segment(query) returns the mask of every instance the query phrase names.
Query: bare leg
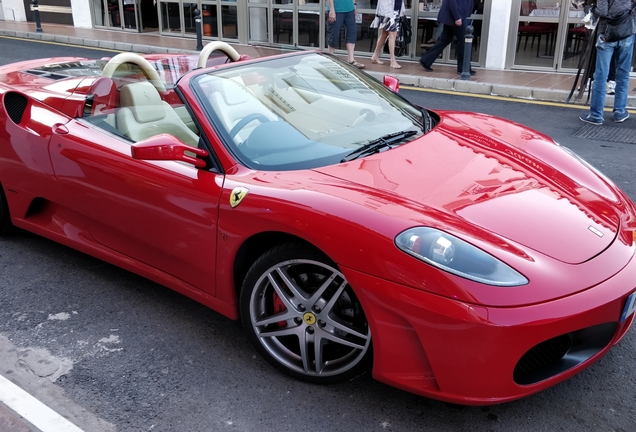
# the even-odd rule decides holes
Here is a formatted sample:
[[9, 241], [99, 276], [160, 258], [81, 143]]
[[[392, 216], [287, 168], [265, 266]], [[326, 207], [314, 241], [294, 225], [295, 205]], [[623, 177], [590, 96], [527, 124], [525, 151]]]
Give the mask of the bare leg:
[[379, 33], [375, 50], [371, 58], [372, 62], [377, 62], [378, 64], [382, 64], [384, 63], [379, 60], [381, 53], [381, 51], [389, 35], [388, 31], [387, 33], [382, 27], [382, 29], [378, 29]]
[[400, 69], [401, 67], [397, 62], [396, 60], [394, 50], [395, 52], [395, 45], [397, 34], [397, 32], [390, 32], [389, 35], [389, 45], [391, 62], [390, 66], [393, 68]]
[[353, 43], [346, 43], [346, 47], [348, 56], [348, 62], [350, 63], [354, 62], [354, 52], [355, 44]]

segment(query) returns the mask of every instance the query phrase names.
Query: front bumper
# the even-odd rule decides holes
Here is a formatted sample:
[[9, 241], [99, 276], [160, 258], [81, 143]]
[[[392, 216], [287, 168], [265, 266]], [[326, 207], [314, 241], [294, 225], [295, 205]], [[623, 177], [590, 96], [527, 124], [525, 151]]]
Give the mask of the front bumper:
[[[486, 405], [514, 400], [545, 389], [572, 376], [592, 364], [622, 338], [634, 319], [634, 314], [619, 323], [628, 295], [636, 290], [636, 259], [632, 261], [617, 274], [604, 282], [577, 294], [544, 303], [512, 308], [483, 307], [443, 297], [384, 280], [347, 268], [342, 269], [364, 307], [373, 334], [374, 356], [373, 375], [377, 380], [413, 393], [449, 402], [468, 405]], [[530, 374], [520, 378], [519, 364], [537, 357], [530, 350], [540, 351], [546, 347], [557, 356], [543, 365], [530, 364]], [[558, 353], [559, 345], [564, 352]]]

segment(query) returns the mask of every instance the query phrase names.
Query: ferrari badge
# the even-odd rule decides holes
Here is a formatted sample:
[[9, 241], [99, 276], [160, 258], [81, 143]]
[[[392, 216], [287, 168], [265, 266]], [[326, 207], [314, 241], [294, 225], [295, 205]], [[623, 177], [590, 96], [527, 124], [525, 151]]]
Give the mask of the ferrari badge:
[[232, 208], [234, 208], [240, 204], [241, 202], [249, 192], [249, 189], [248, 189], [244, 187], [235, 187], [232, 191], [230, 197], [230, 204]]
[[304, 322], [308, 325], [312, 325], [315, 324], [316, 320], [316, 318], [314, 314], [310, 312], [306, 312], [303, 316], [303, 318]]

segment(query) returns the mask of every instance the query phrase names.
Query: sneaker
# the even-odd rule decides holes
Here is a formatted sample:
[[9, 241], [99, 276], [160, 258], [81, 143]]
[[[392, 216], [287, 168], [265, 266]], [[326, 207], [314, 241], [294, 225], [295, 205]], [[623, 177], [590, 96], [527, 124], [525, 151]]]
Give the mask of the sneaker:
[[[584, 91], [589, 93], [591, 84], [591, 79], [588, 79], [586, 83]], [[581, 88], [580, 85], [577, 89], [578, 90], [582, 89]]]
[[622, 113], [615, 111], [613, 114], [613, 118], [614, 122], [619, 123], [621, 123], [628, 119], [630, 115], [629, 116], [629, 112], [625, 111]]
[[614, 81], [607, 81], [606, 88], [606, 94], [610, 95], [614, 95], [615, 93], [616, 82]]
[[601, 125], [603, 124], [603, 120], [601, 119], [596, 119], [592, 118], [589, 114], [587, 115], [582, 115], [578, 118], [583, 122], [595, 125]]

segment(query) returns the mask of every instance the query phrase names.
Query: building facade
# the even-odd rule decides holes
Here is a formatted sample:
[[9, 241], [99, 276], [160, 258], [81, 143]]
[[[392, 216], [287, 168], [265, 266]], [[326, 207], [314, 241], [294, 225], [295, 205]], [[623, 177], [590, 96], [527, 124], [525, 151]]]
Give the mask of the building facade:
[[[325, 49], [326, 29], [325, 0], [199, 0], [195, 2], [184, 0], [39, 0], [42, 22], [65, 22], [78, 26], [137, 32], [157, 32], [163, 36], [196, 37], [195, 8], [201, 11], [203, 39], [208, 40], [220, 40], [240, 44], [254, 44], [293, 49]], [[474, 12], [472, 16], [474, 31], [472, 61], [474, 66], [490, 69], [512, 69], [558, 71], [575, 71], [588, 38], [582, 20], [585, 14], [582, 8], [575, 7], [576, 0], [474, 0]], [[416, 60], [432, 44], [437, 26], [437, 14], [443, 0], [404, 0], [413, 35], [411, 45], [402, 60]], [[374, 17], [377, 0], [357, 0], [358, 28], [356, 48], [356, 55], [362, 57], [371, 55], [376, 44], [377, 30], [368, 27]], [[32, 21], [33, 15], [30, 9], [30, 0], [0, 0], [5, 20]], [[456, 62], [455, 51], [451, 44], [444, 52], [437, 63], [452, 63]]]

